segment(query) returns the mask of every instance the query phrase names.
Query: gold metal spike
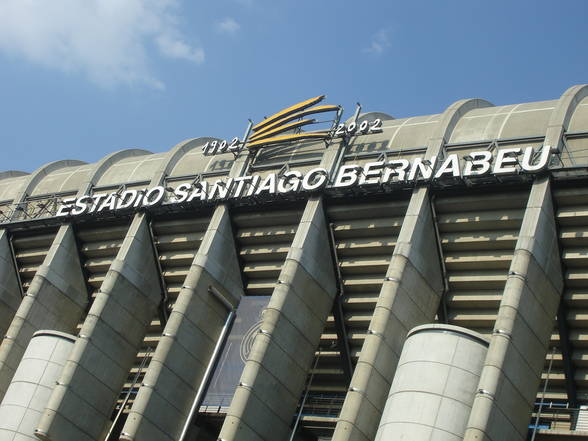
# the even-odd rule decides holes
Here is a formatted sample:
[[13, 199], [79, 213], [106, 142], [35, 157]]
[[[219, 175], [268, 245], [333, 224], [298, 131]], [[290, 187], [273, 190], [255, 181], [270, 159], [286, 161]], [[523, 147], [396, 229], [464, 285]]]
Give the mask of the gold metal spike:
[[254, 136], [260, 135], [281, 125], [293, 120], [301, 118], [305, 116], [332, 111], [338, 111], [340, 106], [334, 105], [321, 105], [319, 106], [311, 107], [287, 116], [280, 119], [266, 126], [262, 129], [257, 131]]
[[283, 110], [267, 118], [253, 127], [253, 132], [256, 132], [270, 124], [284, 117], [297, 112], [306, 108], [314, 105], [318, 103], [324, 99], [326, 95], [322, 95], [298, 103]]
[[249, 148], [278, 143], [283, 143], [283, 142], [308, 139], [323, 139], [328, 137], [330, 132], [328, 131], [322, 131], [318, 132], [308, 132], [297, 134], [285, 135], [262, 139], [248, 143], [247, 146]]
[[250, 139], [250, 141], [254, 141], [262, 139], [282, 133], [286, 131], [316, 122], [316, 119], [306, 119], [304, 120], [296, 121], [288, 124], [280, 125], [279, 126], [267, 131], [265, 129], [263, 132], [253, 135]]

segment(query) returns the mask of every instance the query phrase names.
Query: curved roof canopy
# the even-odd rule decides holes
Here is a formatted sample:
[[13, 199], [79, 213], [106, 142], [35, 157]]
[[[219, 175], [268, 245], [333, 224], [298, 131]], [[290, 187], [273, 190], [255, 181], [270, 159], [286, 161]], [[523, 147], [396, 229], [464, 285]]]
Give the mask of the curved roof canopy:
[[[31, 174], [15, 171], [0, 172], [0, 203], [18, 202], [24, 198], [33, 198], [57, 194], [74, 194], [92, 187], [105, 188], [128, 184], [163, 182], [164, 179], [179, 179], [204, 173], [219, 175], [228, 174], [235, 158], [232, 153], [205, 155], [202, 148], [205, 143], [215, 139], [206, 137], [183, 141], [167, 152], [153, 154], [145, 150], [132, 149], [114, 153], [94, 164], [86, 164], [79, 161], [58, 161], [45, 165]], [[447, 118], [451, 105], [445, 113], [396, 119], [382, 112], [372, 112], [361, 114], [359, 120], [380, 118], [382, 122], [382, 133], [356, 136], [351, 139], [351, 150], [356, 145], [379, 144], [382, 151], [395, 152], [425, 147], [440, 136], [445, 144], [471, 144], [512, 139], [539, 138], [545, 136], [548, 126], [560, 99], [555, 100], [499, 106], [494, 106], [482, 100], [465, 100], [453, 104], [456, 113], [451, 114], [450, 130], [445, 134], [436, 133], [442, 118]], [[566, 133], [588, 132], [588, 98], [585, 94], [586, 88], [575, 86], [581, 92], [574, 103]], [[324, 151], [324, 142], [307, 142], [280, 148], [288, 154], [274, 156], [283, 161], [294, 161], [310, 157], [309, 151]]]

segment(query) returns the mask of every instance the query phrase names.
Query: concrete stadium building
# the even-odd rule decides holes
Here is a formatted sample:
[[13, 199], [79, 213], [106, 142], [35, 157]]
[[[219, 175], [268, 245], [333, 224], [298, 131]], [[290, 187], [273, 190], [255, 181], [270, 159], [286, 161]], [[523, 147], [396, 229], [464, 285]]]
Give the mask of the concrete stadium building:
[[461, 99], [439, 114], [398, 119], [379, 112], [360, 113], [327, 132], [301, 132], [299, 128], [272, 144], [232, 149], [227, 145], [252, 146], [272, 124], [235, 144], [207, 137], [188, 140], [161, 154], [136, 149], [114, 152], [93, 165], [74, 160], [57, 160], [31, 173], [8, 171], [0, 175], [0, 440], [106, 441], [435, 440], [495, 441], [588, 439], [588, 85], [570, 87], [559, 99], [497, 107], [482, 99]]

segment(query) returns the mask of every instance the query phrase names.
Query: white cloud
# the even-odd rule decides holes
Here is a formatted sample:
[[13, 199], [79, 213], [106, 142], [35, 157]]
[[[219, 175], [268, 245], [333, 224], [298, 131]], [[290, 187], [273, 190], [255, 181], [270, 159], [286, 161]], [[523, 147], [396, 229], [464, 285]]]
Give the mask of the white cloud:
[[157, 37], [157, 45], [162, 54], [170, 58], [181, 59], [198, 63], [204, 62], [205, 55], [203, 49], [199, 47], [192, 47], [184, 41], [178, 38], [174, 38], [164, 34]]
[[66, 72], [80, 73], [101, 86], [109, 87], [119, 84], [141, 84], [163, 89], [164, 84], [152, 73], [149, 57], [149, 48], [155, 46], [162, 57], [185, 60], [201, 64], [204, 60], [204, 49], [187, 43], [177, 28], [177, 0], [0, 0], [0, 51], [22, 58], [34, 63]]
[[216, 27], [219, 32], [229, 34], [234, 34], [240, 29], [240, 25], [234, 19], [230, 17], [226, 17], [216, 23]]
[[382, 54], [386, 49], [390, 47], [389, 30], [387, 29], [381, 29], [373, 35], [371, 42], [369, 46], [363, 49], [364, 52], [376, 55]]

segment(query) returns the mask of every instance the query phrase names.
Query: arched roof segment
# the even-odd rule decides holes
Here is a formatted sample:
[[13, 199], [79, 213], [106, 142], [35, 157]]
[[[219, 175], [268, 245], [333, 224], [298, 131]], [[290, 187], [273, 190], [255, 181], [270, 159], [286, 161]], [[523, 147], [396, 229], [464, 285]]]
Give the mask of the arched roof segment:
[[149, 151], [141, 149], [126, 149], [114, 152], [104, 157], [96, 163], [92, 164], [92, 169], [88, 175], [88, 179], [84, 181], [78, 190], [78, 196], [88, 194], [90, 190], [108, 169], [112, 165], [124, 158], [149, 154]]
[[77, 192], [78, 189], [86, 179], [92, 168], [92, 164], [83, 164], [85, 165], [66, 167], [48, 173], [40, 179], [38, 183], [29, 195], [31, 197], [49, 194]]
[[[32, 195], [38, 185], [49, 175], [61, 169], [70, 168], [86, 164], [84, 161], [74, 160], [58, 160], [44, 165], [29, 175], [26, 176], [23, 183], [18, 192], [14, 195], [13, 202], [18, 203], [23, 202], [27, 196]], [[47, 189], [51, 189], [50, 185]], [[52, 192], [56, 192], [54, 188]]]
[[434, 115], [418, 116], [414, 117], [390, 120], [383, 122], [383, 131], [388, 140], [387, 150], [401, 150], [419, 147], [426, 147], [428, 141], [431, 136], [435, 126], [437, 124], [440, 115], [436, 114]]
[[9, 171], [0, 172], [0, 180], [18, 177], [25, 176], [29, 174], [29, 173], [21, 171], [15, 170], [7, 170]]
[[209, 140], [214, 140], [217, 138], [208, 138], [205, 137], [192, 140], [183, 151], [182, 156], [178, 157], [173, 166], [168, 168], [168, 177], [172, 178], [175, 177], [185, 176], [208, 172], [228, 173], [235, 159], [232, 153], [228, 153], [211, 155], [205, 155], [201, 147]]
[[[479, 99], [461, 100], [451, 105], [443, 113], [438, 114], [396, 119], [379, 112], [368, 112], [359, 116], [369, 120], [377, 118], [382, 119], [382, 132], [352, 137], [349, 155], [376, 152], [396, 152], [411, 149], [418, 151], [428, 148], [430, 155], [439, 153], [446, 145], [475, 143], [516, 138], [546, 137], [546, 141], [557, 146], [565, 132], [588, 132], [588, 85], [579, 85], [569, 89], [557, 100], [494, 107], [489, 102]], [[214, 175], [227, 175], [234, 161], [233, 153], [205, 155], [201, 147], [207, 142], [217, 140], [211, 137], [188, 139], [176, 145], [168, 152], [153, 154], [145, 150], [131, 149], [112, 153], [94, 164], [86, 164], [80, 161], [56, 161], [40, 168], [30, 175], [19, 172], [0, 172], [0, 202], [20, 202], [28, 196], [77, 192], [79, 196], [86, 193], [93, 187], [109, 188], [124, 184], [134, 184], [144, 186], [162, 184], [167, 178], [180, 180], [201, 173], [210, 173]], [[308, 142], [290, 146], [288, 155], [275, 155], [269, 150], [271, 158], [279, 165], [286, 161], [303, 161], [308, 154]]]
[[588, 97], [584, 97], [578, 104], [570, 120], [567, 130], [567, 132], [571, 133], [584, 132], [588, 132]]
[[544, 134], [553, 110], [557, 102], [556, 100], [539, 102], [475, 109], [463, 116], [457, 124], [448, 142], [452, 144], [475, 142], [490, 140], [541, 136]]
[[[178, 163], [185, 161], [189, 161], [189, 159], [184, 157], [195, 148], [202, 147], [207, 142], [216, 140], [219, 141], [218, 139], [209, 137], [199, 137], [201, 138], [196, 138], [185, 140], [175, 146], [166, 154], [164, 159], [155, 173], [151, 180], [151, 185], [154, 186], [162, 184], [165, 178], [171, 174]], [[202, 158], [196, 158], [197, 163], [207, 162], [202, 154]], [[196, 166], [195, 169], [202, 169], [202, 166]]]
[[573, 115], [581, 101], [588, 96], [588, 85], [577, 85], [569, 88], [559, 99], [552, 114], [547, 127], [545, 137], [545, 144], [555, 148], [561, 151], [563, 144], [563, 135], [567, 128]]
[[490, 108], [494, 105], [483, 99], [476, 98], [474, 99], [466, 99], [457, 101], [447, 108], [440, 118], [438, 124], [434, 127], [433, 135], [429, 140], [427, 145], [428, 147], [427, 154], [430, 156], [437, 156], [449, 141], [458, 124], [463, 118], [467, 114], [478, 109]]
[[154, 154], [145, 150], [134, 149], [126, 151], [126, 154], [122, 153], [108, 161], [108, 167], [104, 168], [100, 176], [96, 177], [95, 182], [96, 187], [114, 186], [139, 181], [150, 181], [161, 161], [163, 160], [165, 153]]
[[0, 181], [0, 202], [6, 203], [14, 200], [16, 196], [20, 193], [20, 189], [24, 186], [28, 178], [29, 174], [25, 174], [23, 175], [7, 176], [3, 177]]

